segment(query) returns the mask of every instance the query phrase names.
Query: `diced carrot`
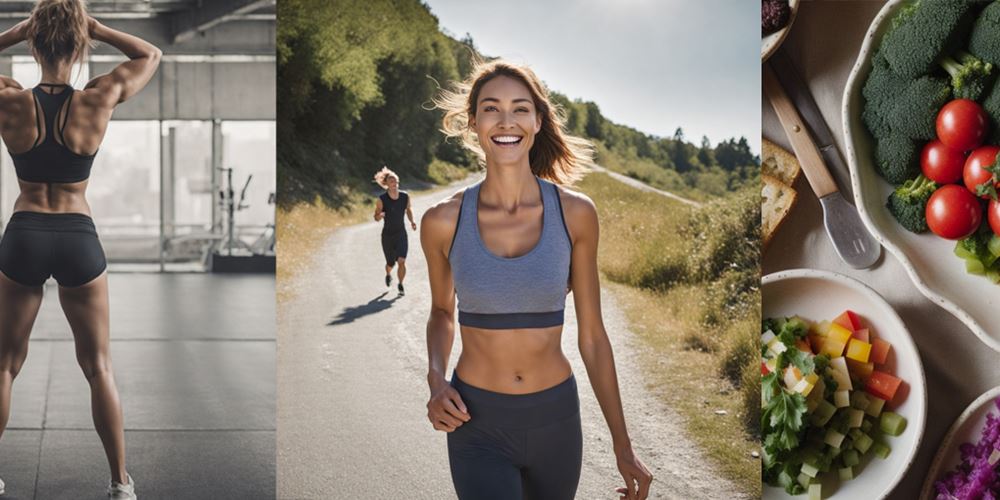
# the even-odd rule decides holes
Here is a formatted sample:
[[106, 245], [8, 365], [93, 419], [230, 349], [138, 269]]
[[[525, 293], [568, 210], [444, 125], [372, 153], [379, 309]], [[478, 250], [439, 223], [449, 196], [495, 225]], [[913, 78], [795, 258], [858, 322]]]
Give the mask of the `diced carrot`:
[[869, 377], [866, 384], [866, 391], [874, 396], [887, 401], [892, 401], [902, 381], [898, 378], [884, 372], [874, 371]]
[[877, 364], [883, 364], [886, 362], [891, 346], [889, 343], [879, 338], [875, 338], [872, 342], [872, 346], [870, 360], [871, 361]]

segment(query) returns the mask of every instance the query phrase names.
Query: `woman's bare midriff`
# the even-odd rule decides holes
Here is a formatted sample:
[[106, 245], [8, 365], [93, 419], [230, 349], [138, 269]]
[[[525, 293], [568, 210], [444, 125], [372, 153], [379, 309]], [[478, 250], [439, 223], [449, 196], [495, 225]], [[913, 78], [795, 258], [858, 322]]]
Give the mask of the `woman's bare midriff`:
[[91, 210], [85, 196], [88, 180], [75, 183], [38, 183], [19, 180], [20, 192], [14, 206], [14, 212], [26, 211], [48, 213], [78, 213], [91, 215]]
[[540, 391], [553, 387], [566, 380], [572, 373], [571, 365], [561, 350], [561, 326], [541, 328], [506, 330], [492, 330], [461, 326], [462, 351], [456, 367], [456, 372], [462, 381], [472, 386], [491, 391], [508, 394], [526, 394]]

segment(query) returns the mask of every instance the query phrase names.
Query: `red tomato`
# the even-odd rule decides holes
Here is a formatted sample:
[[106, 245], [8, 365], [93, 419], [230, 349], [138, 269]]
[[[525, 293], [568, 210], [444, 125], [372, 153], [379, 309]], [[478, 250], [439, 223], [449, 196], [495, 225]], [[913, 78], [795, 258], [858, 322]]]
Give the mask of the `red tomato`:
[[965, 238], [975, 232], [982, 220], [982, 208], [977, 197], [965, 188], [959, 185], [949, 184], [940, 188], [933, 193], [928, 201], [925, 213], [928, 225], [934, 233], [946, 239], [957, 240]]
[[921, 166], [923, 174], [929, 179], [939, 184], [947, 184], [954, 183], [961, 179], [966, 159], [963, 151], [951, 149], [939, 140], [935, 139], [924, 146], [921, 156]]
[[[996, 146], [983, 146], [974, 150], [967, 159], [964, 166], [963, 178], [965, 186], [974, 194], [977, 194], [977, 186], [993, 181], [996, 187], [1000, 187], [1000, 184], [994, 176], [994, 174], [986, 169], [994, 164], [1000, 151], [1000, 147]], [[981, 198], [991, 198], [991, 194], [983, 194]]]
[[964, 152], [975, 148], [981, 144], [985, 138], [988, 126], [988, 117], [984, 110], [974, 101], [966, 99], [955, 99], [944, 105], [937, 116], [936, 127], [938, 137], [944, 144], [953, 149]]
[[989, 224], [994, 233], [998, 236], [1000, 236], [1000, 203], [996, 200], [990, 200], [987, 211]]

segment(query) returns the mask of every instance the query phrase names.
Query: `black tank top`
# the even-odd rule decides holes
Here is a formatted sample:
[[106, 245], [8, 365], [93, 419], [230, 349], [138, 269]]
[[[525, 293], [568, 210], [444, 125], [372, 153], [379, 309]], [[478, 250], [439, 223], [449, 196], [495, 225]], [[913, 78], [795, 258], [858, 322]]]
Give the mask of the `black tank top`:
[[[91, 155], [79, 155], [66, 148], [63, 133], [68, 117], [69, 108], [74, 92], [72, 86], [55, 84], [40, 84], [32, 90], [34, 101], [38, 103], [36, 110], [36, 123], [38, 136], [31, 149], [19, 154], [11, 154], [18, 178], [25, 181], [44, 183], [71, 183], [86, 180], [89, 176], [96, 153]], [[60, 126], [56, 127], [56, 117], [65, 104], [66, 111]], [[49, 94], [38, 87], [55, 89], [62, 88], [61, 92]], [[43, 135], [42, 120], [44, 120], [44, 140]], [[61, 141], [56, 142], [56, 133]]]
[[393, 200], [387, 192], [380, 195], [385, 216], [384, 219], [384, 225], [382, 231], [383, 234], [389, 234], [401, 232], [405, 232], [404, 218], [406, 209], [408, 205], [408, 194], [404, 191], [399, 191], [399, 195], [397, 199]]

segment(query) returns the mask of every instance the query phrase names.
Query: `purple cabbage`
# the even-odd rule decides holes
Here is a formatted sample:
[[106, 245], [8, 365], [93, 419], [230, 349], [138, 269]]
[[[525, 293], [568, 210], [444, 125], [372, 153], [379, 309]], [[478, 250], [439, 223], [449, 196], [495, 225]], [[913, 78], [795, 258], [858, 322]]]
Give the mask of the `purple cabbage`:
[[[1000, 416], [989, 413], [980, 441], [976, 444], [964, 443], [959, 448], [962, 463], [933, 484], [937, 494], [935, 500], [997, 500], [1000, 496], [1000, 461], [991, 466], [988, 460], [995, 450], [1000, 450]], [[1000, 397], [993, 403], [1000, 410]]]

